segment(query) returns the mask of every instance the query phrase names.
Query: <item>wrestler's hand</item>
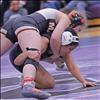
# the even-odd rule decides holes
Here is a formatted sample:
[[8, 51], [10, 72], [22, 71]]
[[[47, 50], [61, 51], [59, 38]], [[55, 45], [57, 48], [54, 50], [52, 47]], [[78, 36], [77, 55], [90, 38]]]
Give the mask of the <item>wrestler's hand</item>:
[[38, 51], [27, 51], [27, 56], [32, 59], [35, 60], [39, 60], [40, 59], [40, 55], [39, 55]]
[[96, 84], [92, 82], [86, 81], [83, 83], [82, 82], [84, 88], [85, 87], [92, 87], [96, 86]]

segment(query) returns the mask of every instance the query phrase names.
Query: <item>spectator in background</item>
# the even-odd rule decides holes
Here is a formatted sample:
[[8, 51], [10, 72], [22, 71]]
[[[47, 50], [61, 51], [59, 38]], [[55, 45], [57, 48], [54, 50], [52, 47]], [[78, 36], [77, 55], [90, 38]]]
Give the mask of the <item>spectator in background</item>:
[[84, 0], [78, 1], [80, 0], [74, 0], [70, 1], [63, 9], [60, 10], [66, 13], [68, 13], [74, 9], [78, 10], [84, 17], [86, 22], [86, 25], [85, 25], [87, 28], [87, 22], [86, 9], [87, 4]]
[[9, 7], [9, 1], [11, 0], [0, 0], [0, 5], [1, 11], [0, 9], [1, 13], [0, 22], [0, 28], [3, 24], [3, 21], [4, 17], [3, 19], [4, 13]]
[[8, 21], [9, 19], [21, 16], [27, 15], [28, 13], [26, 9], [20, 6], [20, 0], [11, 0], [9, 9], [4, 13], [4, 23]]
[[64, 6], [65, 0], [41, 0], [41, 6], [40, 7], [41, 9], [46, 8], [52, 8], [60, 10], [58, 9], [62, 8], [63, 4]]
[[[89, 0], [73, 0], [69, 2], [65, 7], [60, 10], [63, 12], [68, 13], [74, 9], [78, 10], [81, 14], [83, 16], [84, 16], [86, 22], [85, 27], [89, 26], [88, 25], [87, 20], [87, 18], [91, 16], [91, 13], [92, 12], [88, 12], [87, 14], [87, 10], [88, 6], [96, 4], [99, 4], [100, 2], [99, 0], [93, 0], [95, 1]], [[88, 15], [89, 13], [90, 15]]]

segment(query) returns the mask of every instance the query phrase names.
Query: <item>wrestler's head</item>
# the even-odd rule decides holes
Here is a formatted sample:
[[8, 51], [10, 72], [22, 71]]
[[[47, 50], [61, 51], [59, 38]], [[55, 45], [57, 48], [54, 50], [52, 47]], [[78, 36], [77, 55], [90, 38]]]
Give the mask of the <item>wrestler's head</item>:
[[70, 52], [76, 48], [79, 44], [79, 38], [76, 31], [72, 28], [68, 28], [62, 33], [61, 42], [61, 47], [60, 52], [61, 56], [65, 55], [65, 54]]
[[74, 28], [78, 26], [84, 26], [85, 24], [85, 20], [83, 16], [77, 11], [74, 11], [74, 10], [68, 14], [69, 17], [71, 21], [71, 23], [70, 27]]

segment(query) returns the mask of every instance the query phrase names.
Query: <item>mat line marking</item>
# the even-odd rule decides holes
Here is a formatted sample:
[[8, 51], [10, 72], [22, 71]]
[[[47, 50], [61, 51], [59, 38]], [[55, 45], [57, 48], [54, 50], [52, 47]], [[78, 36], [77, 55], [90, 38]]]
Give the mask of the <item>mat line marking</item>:
[[84, 96], [83, 96], [76, 98], [73, 99], [81, 99], [86, 97], [90, 97], [98, 95], [99, 97], [100, 95], [100, 91], [97, 91], [99, 92], [95, 94], [91, 94]]

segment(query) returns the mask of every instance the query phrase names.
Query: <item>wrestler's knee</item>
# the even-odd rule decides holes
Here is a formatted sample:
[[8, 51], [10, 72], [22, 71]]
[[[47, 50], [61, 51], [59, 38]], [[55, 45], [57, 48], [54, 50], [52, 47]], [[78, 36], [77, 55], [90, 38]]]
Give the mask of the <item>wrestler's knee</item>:
[[45, 83], [45, 87], [48, 88], [54, 88], [55, 84], [55, 82], [54, 78], [50, 78], [52, 79], [48, 79]]
[[55, 84], [55, 83], [54, 79], [49, 79], [46, 81], [45, 79], [45, 82], [41, 83], [36, 83], [36, 88], [43, 89], [50, 89], [54, 88]]
[[54, 88], [55, 84], [55, 81], [52, 77], [51, 81], [50, 79], [48, 83], [50, 88]]
[[5, 35], [0, 33], [1, 45], [0, 52], [0, 56], [1, 56], [7, 52], [13, 44]]

